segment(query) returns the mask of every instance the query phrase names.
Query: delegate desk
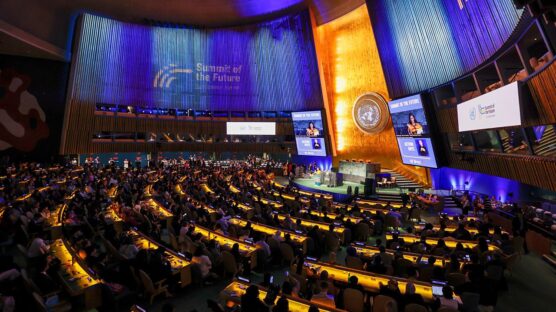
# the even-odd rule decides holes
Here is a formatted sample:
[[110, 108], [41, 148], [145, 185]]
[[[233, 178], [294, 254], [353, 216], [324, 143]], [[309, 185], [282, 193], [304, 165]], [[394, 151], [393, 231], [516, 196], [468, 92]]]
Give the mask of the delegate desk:
[[[300, 218], [290, 217], [292, 216], [281, 214], [277, 214], [278, 220], [280, 221], [284, 221], [288, 216], [296, 224], [297, 220], [301, 220], [301, 226], [309, 230], [315, 226], [317, 226], [320, 230], [325, 231], [329, 231], [330, 225], [330, 223], [320, 222], [318, 221], [308, 220]], [[334, 232], [336, 232], [339, 236], [342, 242], [345, 242], [345, 228], [341, 226], [334, 224]]]
[[65, 204], [60, 204], [55, 207], [55, 210], [51, 212], [49, 218], [45, 220], [45, 225], [47, 226], [46, 228], [50, 230], [52, 239], [56, 239], [61, 238], [62, 234], [62, 227], [63, 217], [65, 210], [68, 206]]
[[[362, 206], [374, 206], [377, 208], [381, 207], [385, 208], [387, 204], [388, 203], [384, 201], [372, 200], [367, 200], [359, 199], [355, 202], [360, 206], [358, 207], [362, 208]], [[402, 203], [390, 202], [390, 206], [391, 206], [396, 209], [399, 209], [403, 207]]]
[[[240, 304], [241, 300], [241, 296], [246, 292], [246, 290], [250, 285], [246, 282], [235, 280], [220, 292], [220, 298], [227, 302], [232, 302], [235, 304]], [[288, 307], [290, 312], [307, 312], [311, 305], [318, 307], [319, 311], [329, 312], [342, 311], [337, 309], [312, 302], [299, 298], [295, 298], [285, 295], [277, 296], [276, 301], [281, 297], [285, 297], [288, 301]], [[259, 298], [261, 301], [264, 300], [267, 294], [267, 290], [259, 285]]]
[[123, 220], [118, 213], [119, 208], [118, 204], [111, 204], [104, 212], [104, 218], [106, 222], [107, 220], [107, 224], [111, 223], [114, 227], [116, 233], [121, 233], [123, 230]]
[[255, 268], [257, 265], [257, 259], [256, 246], [249, 242], [242, 241], [238, 239], [233, 238], [211, 231], [199, 225], [195, 225], [194, 233], [200, 233], [205, 240], [209, 241], [213, 239], [219, 243], [221, 247], [227, 250], [231, 250], [234, 244], [238, 243], [240, 253], [246, 258], [250, 259], [251, 264], [251, 268]]
[[280, 194], [279, 192], [275, 191], [271, 193], [273, 196], [287, 200], [296, 202], [298, 200], [303, 203], [307, 204], [309, 203], [309, 199], [302, 197], [298, 197], [300, 198], [296, 199], [296, 196], [289, 194]]
[[[443, 239], [445, 243], [448, 248], [455, 248], [458, 243], [462, 244], [464, 248], [472, 249], [478, 245], [478, 242], [472, 241], [457, 240], [451, 238], [439, 238], [427, 237], [426, 242], [427, 244], [435, 246], [440, 239]], [[401, 239], [403, 239], [406, 244], [410, 244], [421, 241], [421, 237], [409, 234], [400, 234], [397, 236]], [[500, 249], [496, 246], [489, 244], [488, 247], [489, 251], [497, 252], [501, 253]], [[394, 238], [393, 237], [392, 233], [386, 233], [386, 240], [390, 240]]]
[[[308, 191], [300, 190], [295, 191], [301, 195], [302, 195], [310, 197], [314, 196], [317, 198], [323, 198], [327, 200], [331, 200], [333, 199], [333, 195], [329, 194], [320, 193]], [[285, 186], [275, 181], [274, 180], [273, 184], [276, 188], [277, 187], [284, 190]]]
[[[475, 235], [479, 233], [479, 230], [476, 228], [465, 226], [465, 228], [470, 234]], [[446, 232], [451, 234], [452, 233], [457, 230], [457, 226], [447, 226], [445, 229]], [[425, 229], [425, 224], [420, 223], [422, 224], [416, 224], [414, 227], [415, 230], [419, 232]], [[441, 229], [439, 225], [434, 225], [433, 228], [434, 231], [440, 231], [440, 228]], [[494, 234], [494, 230], [495, 229], [491, 228], [489, 230], [489, 234]], [[502, 233], [506, 233], [508, 232], [502, 231]]]
[[[308, 237], [303, 235], [298, 234], [294, 232], [273, 227], [263, 224], [252, 222], [250, 227], [255, 231], [264, 233], [270, 236], [276, 234], [279, 230], [283, 239], [286, 234], [290, 234], [291, 239], [298, 245], [302, 246], [303, 252], [305, 255], [307, 252], [307, 243]], [[241, 227], [245, 227], [248, 221], [235, 217], [229, 220], [230, 223]]]
[[236, 201], [231, 202], [239, 209], [243, 211], [246, 215], [247, 219], [251, 219], [254, 215], [255, 211], [256, 210], [247, 203], [245, 204], [239, 203]]
[[[299, 213], [304, 214], [308, 213], [314, 216], [321, 217], [319, 218], [324, 218], [325, 216], [334, 221], [334, 220], [338, 220], [341, 216], [338, 214], [330, 212], [322, 212], [315, 210], [307, 210], [301, 209], [303, 210], [299, 210]], [[350, 220], [351, 222], [356, 224], [363, 220], [364, 219], [360, 217], [356, 217], [348, 215], [344, 215], [341, 220], [343, 222], [347, 220]]]
[[118, 186], [114, 186], [108, 190], [107, 194], [109, 198], [114, 199], [116, 196], [118, 192]]
[[[265, 198], [256, 196], [257, 195], [252, 195], [252, 197], [255, 201], [259, 201], [264, 204], [269, 205], [267, 204], [272, 204], [274, 207], [279, 208], [283, 206], [282, 204], [275, 201], [269, 200]], [[236, 187], [230, 184], [229, 187], [230, 191], [233, 193], [238, 194], [242, 192]]]
[[242, 192], [237, 188], [234, 186], [230, 184], [229, 187], [229, 189], [231, 192], [237, 194]]
[[360, 162], [341, 160], [339, 163], [339, 168], [338, 172], [343, 174], [344, 181], [348, 181], [356, 183], [364, 183], [366, 178], [370, 177], [374, 178], [374, 174], [380, 173], [381, 168], [380, 163]]
[[[211, 217], [211, 222], [215, 222], [217, 218], [218, 212], [217, 210], [213, 208], [202, 202], [196, 200], [191, 197], [189, 197], [193, 203], [197, 205], [204, 210], [208, 212], [210, 219]], [[189, 195], [183, 191], [182, 186], [178, 184], [175, 188], [176, 191], [180, 197], [185, 197]]]
[[164, 207], [157, 201], [151, 198], [150, 198], [145, 201], [145, 203], [159, 218], [164, 219], [171, 219], [174, 215]]
[[201, 184], [201, 186], [202, 190], [206, 193], [212, 194], [216, 193], [205, 183]]
[[[358, 254], [363, 258], [368, 260], [374, 258], [372, 257], [381, 252], [378, 247], [368, 246], [361, 243], [352, 243], [351, 246], [355, 248]], [[429, 255], [408, 252], [404, 251], [400, 251], [400, 253], [404, 259], [408, 260], [417, 265], [421, 262], [423, 263], [427, 263]], [[434, 266], [445, 267], [451, 260], [442, 258], [438, 256], [434, 256], [437, 260]], [[396, 250], [387, 249], [386, 252], [388, 254], [394, 256], [396, 252]]]
[[50, 244], [50, 253], [55, 257], [59, 259], [61, 263], [58, 275], [59, 276], [64, 288], [71, 297], [79, 297], [83, 296], [85, 308], [88, 310], [98, 307], [102, 305], [102, 297], [100, 284], [103, 282], [100, 279], [96, 278], [86, 266], [81, 264], [81, 260], [78, 255], [76, 255], [73, 249], [69, 247], [66, 241], [62, 239], [57, 239]]
[[140, 250], [155, 250], [161, 247], [165, 250], [164, 253], [164, 257], [169, 263], [171, 267], [173, 275], [179, 274], [181, 287], [184, 287], [191, 284], [191, 264], [184, 256], [177, 253], [162, 246], [158, 243], [142, 233], [134, 230], [127, 231], [127, 233], [133, 241], [135, 246]]
[[258, 201], [266, 205], [272, 205], [276, 208], [279, 209], [283, 207], [283, 204], [276, 201], [271, 200], [261, 197], [259, 197], [255, 195], [252, 196], [253, 200]]
[[[360, 285], [368, 292], [377, 293], [380, 291], [380, 283], [387, 285], [390, 280], [396, 280], [402, 294], [404, 294], [406, 290], [407, 279], [386, 275], [382, 275], [356, 269], [308, 260], [303, 264], [310, 269], [315, 269], [318, 275], [325, 270], [328, 272], [330, 279], [346, 284], [350, 276], [356, 276]], [[414, 282], [416, 293], [422, 296], [424, 300], [429, 302], [434, 301], [431, 283], [416, 281]]]
[[440, 220], [441, 219], [445, 218], [445, 219], [450, 222], [470, 221], [474, 221], [476, 222], [481, 220], [481, 218], [477, 216], [467, 215], [449, 215], [445, 213], [439, 213]]
[[[383, 208], [377, 208], [360, 206], [358, 207], [361, 212], [365, 212], [375, 215], [373, 214], [377, 214], [380, 212], [384, 214], [387, 214], [390, 210]], [[352, 212], [353, 208], [354, 207], [350, 205], [347, 210], [348, 212]], [[342, 207], [340, 208], [344, 208], [346, 207]]]
[[153, 186], [154, 185], [150, 184], [146, 186], [144, 190], [144, 196], [147, 197], [152, 197], [153, 193]]

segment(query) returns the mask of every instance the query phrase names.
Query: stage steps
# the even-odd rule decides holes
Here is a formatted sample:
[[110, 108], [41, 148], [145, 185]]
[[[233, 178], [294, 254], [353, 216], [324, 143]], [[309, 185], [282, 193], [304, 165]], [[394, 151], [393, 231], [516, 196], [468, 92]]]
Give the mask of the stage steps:
[[452, 196], [445, 196], [444, 199], [444, 209], [449, 208], [447, 209], [459, 208], [457, 203], [454, 197]]
[[396, 181], [397, 187], [404, 189], [410, 188], [414, 188], [418, 189], [424, 187], [418, 183], [413, 181], [405, 176], [393, 170], [385, 168], [382, 168], [381, 171], [383, 173], [389, 173], [391, 176], [396, 178]]
[[387, 202], [388, 201], [394, 203], [401, 203], [402, 201], [401, 195], [399, 194], [394, 194], [388, 193], [390, 194], [381, 193], [377, 193], [378, 199], [378, 200]]

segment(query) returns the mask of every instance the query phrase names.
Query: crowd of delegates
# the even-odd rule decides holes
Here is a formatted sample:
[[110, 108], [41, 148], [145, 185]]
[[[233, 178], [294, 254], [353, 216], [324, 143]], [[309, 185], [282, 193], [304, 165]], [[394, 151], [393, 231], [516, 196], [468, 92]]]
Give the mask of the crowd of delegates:
[[[198, 225], [227, 236], [252, 240], [257, 249], [258, 271], [269, 272], [282, 262], [280, 244], [289, 245], [298, 260], [291, 270], [291, 274], [281, 287], [280, 293], [344, 308], [343, 291], [350, 288], [363, 291], [354, 275], [347, 285], [332, 281], [326, 271], [318, 272], [306, 269], [302, 264], [304, 253], [288, 234], [284, 235], [278, 231], [273, 235], [257, 232], [250, 225], [238, 227], [230, 223], [231, 216], [248, 217], [237, 203], [248, 203], [253, 211], [251, 221], [302, 234], [313, 240], [307, 255], [335, 263], [340, 238], [335, 229], [336, 223], [355, 234], [359, 226], [345, 215], [358, 216], [358, 223], [366, 224], [373, 236], [383, 237], [386, 218], [395, 212], [388, 210], [372, 214], [356, 206], [333, 206], [331, 201], [313, 196], [305, 200], [290, 186], [276, 187], [271, 179], [271, 166], [256, 167], [254, 162], [226, 162], [225, 168], [198, 158], [174, 165], [168, 164], [158, 168], [128, 168], [106, 167], [90, 164], [79, 170], [73, 167], [43, 168], [37, 164], [24, 164], [17, 168], [3, 168], [0, 195], [2, 210], [0, 241], [5, 248], [21, 245], [29, 262], [25, 273], [8, 253], [3, 253], [0, 269], [1, 303], [5, 311], [13, 310], [15, 306], [27, 306], [29, 294], [20, 286], [22, 273], [31, 277], [43, 294], [62, 290], [56, 272], [61, 264], [49, 252], [51, 215], [61, 202], [67, 205], [63, 219], [63, 235], [103, 282], [103, 301], [108, 308], [117, 295], [139, 288], [132, 271], [144, 270], [154, 282], [165, 280], [169, 285], [167, 297], [178, 290], [178, 281], [164, 257], [164, 248], [170, 248], [185, 255], [195, 265], [194, 278], [196, 282], [210, 284], [224, 273], [224, 253], [229, 252], [234, 258], [239, 274], [248, 275], [251, 269], [250, 260], [240, 250], [237, 243], [227, 250], [213, 239], [207, 240], [195, 230]], [[397, 236], [388, 241], [377, 238], [376, 245], [381, 251], [370, 259], [361, 259], [366, 271], [424, 281], [435, 279], [446, 280], [455, 273], [465, 276], [455, 289], [456, 294], [469, 293], [479, 294], [481, 305], [491, 307], [496, 304], [497, 291], [506, 287], [503, 278], [496, 278], [486, 273], [503, 270], [505, 264], [501, 255], [488, 252], [487, 239], [496, 244], [507, 254], [513, 253], [510, 237], [493, 226], [486, 220], [475, 223], [457, 222], [457, 230], [448, 234], [444, 230], [454, 220], [443, 220], [438, 231], [428, 224], [419, 234], [423, 240], [409, 245]], [[395, 299], [400, 308], [409, 303], [424, 303], [412, 286], [402, 295], [394, 279], [386, 285], [379, 292]], [[460, 239], [478, 239], [478, 247], [470, 251], [459, 245], [452, 250], [440, 241], [436, 246], [429, 246], [424, 238], [450, 236]], [[136, 229], [164, 246], [152, 252], [137, 248], [127, 229]], [[242, 300], [242, 310], [266, 310], [256, 302], [255, 288], [250, 288]], [[407, 251], [430, 255], [425, 263], [408, 264], [401, 255]], [[330, 223], [328, 230], [303, 226], [297, 217]], [[450, 287], [432, 307], [452, 306], [453, 295]], [[113, 210], [124, 222], [124, 231], [116, 232], [109, 210]], [[174, 216], [169, 222], [150, 202], [151, 197]], [[264, 204], [262, 198], [281, 201], [279, 212], [287, 217], [280, 219], [272, 202]], [[273, 311], [287, 311], [287, 300], [283, 299], [273, 307]], [[346, 247], [347, 258], [360, 258], [352, 247]], [[295, 200], [281, 200], [282, 194], [292, 194]], [[479, 233], [472, 237], [467, 227], [476, 227]], [[352, 239], [346, 233], [343, 243], [348, 246]], [[367, 305], [372, 303], [372, 295], [365, 292]], [[395, 215], [402, 225], [406, 221], [401, 215]], [[115, 186], [118, 195], [109, 194]], [[319, 216], [310, 213], [315, 210], [322, 212]], [[229, 185], [236, 187], [239, 191], [233, 192]], [[116, 255], [110, 252], [111, 247], [117, 251]], [[449, 264], [437, 265], [447, 260]], [[28, 193], [25, 199], [17, 200]]]

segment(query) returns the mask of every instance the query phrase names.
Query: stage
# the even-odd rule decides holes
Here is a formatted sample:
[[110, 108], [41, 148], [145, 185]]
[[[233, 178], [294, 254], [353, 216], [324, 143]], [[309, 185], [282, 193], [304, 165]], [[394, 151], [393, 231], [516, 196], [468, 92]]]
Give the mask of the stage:
[[[355, 187], [358, 187], [360, 196], [363, 197], [364, 191], [364, 184], [356, 183], [347, 181], [343, 181], [343, 185], [335, 187], [329, 187], [325, 185], [316, 185], [315, 182], [317, 181], [318, 177], [315, 175], [310, 178], [296, 178], [293, 183], [297, 187], [302, 190], [330, 194], [334, 197], [334, 201], [343, 202], [347, 201], [349, 197], [347, 194], [347, 190], [350, 185], [352, 189], [352, 195], [355, 190]], [[368, 198], [377, 198], [379, 194], [386, 194], [399, 195], [401, 190], [400, 188], [397, 187], [393, 188], [376, 188], [377, 195], [372, 196]], [[284, 185], [288, 185], [288, 179], [285, 177], [276, 177], [276, 181]]]

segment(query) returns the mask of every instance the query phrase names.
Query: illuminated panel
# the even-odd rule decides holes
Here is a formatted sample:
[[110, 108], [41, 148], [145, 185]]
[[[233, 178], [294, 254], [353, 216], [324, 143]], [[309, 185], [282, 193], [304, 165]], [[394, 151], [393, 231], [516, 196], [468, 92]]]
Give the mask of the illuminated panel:
[[207, 240], [211, 240], [212, 239], [216, 240], [219, 244], [227, 250], [230, 250], [236, 242], [239, 246], [239, 251], [245, 254], [248, 254], [256, 250], [256, 247], [254, 245], [243, 242], [239, 240], [228, 237], [209, 230], [196, 224], [194, 232], [199, 233]]
[[424, 111], [421, 95], [419, 94], [413, 96], [391, 101], [388, 104], [397, 139], [402, 160], [404, 164], [419, 166], [436, 168], [437, 164], [434, 149], [431, 138], [430, 127]]
[[57, 239], [50, 244], [50, 253], [55, 257], [59, 259], [61, 263], [60, 270], [61, 276], [65, 286], [69, 288], [71, 293], [80, 293], [87, 288], [101, 283], [101, 280], [97, 279], [89, 273], [89, 271], [81, 265], [73, 251], [68, 248], [65, 241], [61, 239]]
[[[328, 223], [321, 222], [303, 219], [292, 217], [288, 215], [278, 214], [278, 219], [279, 221], [283, 221], [287, 218], [285, 217], [290, 217], [293, 222], [296, 224], [297, 220], [301, 220], [301, 225], [305, 228], [310, 229], [315, 226], [317, 226], [320, 230], [327, 231], [329, 230], [330, 224]], [[343, 235], [343, 234], [345, 230], [343, 227], [337, 226], [334, 228], [334, 232], [338, 233]]]
[[[303, 214], [308, 213], [315, 216], [321, 217], [325, 217], [325, 212], [321, 212], [316, 210], [310, 210], [310, 211], [301, 209], [303, 210], [299, 210], [299, 213]], [[349, 220], [354, 223], [358, 223], [363, 220], [363, 218], [346, 215], [342, 217], [342, 221], [345, 221]], [[332, 220], [338, 220], [339, 216], [341, 215], [329, 212], [327, 214], [326, 212], [326, 216]]]
[[[317, 306], [319, 311], [325, 311], [323, 312], [333, 311], [337, 311], [330, 307], [324, 307], [313, 302], [309, 302], [299, 298], [291, 298], [288, 296], [283, 295], [279, 297], [285, 297], [288, 301], [288, 307], [290, 312], [307, 312], [312, 305]], [[229, 299], [236, 298], [237, 302], [246, 291], [249, 285], [242, 282], [234, 281], [221, 292]], [[267, 292], [259, 286], [259, 300], [266, 300]], [[275, 299], [278, 300], [279, 296]]]
[[146, 199], [146, 204], [154, 213], [158, 215], [162, 218], [172, 218], [173, 214], [164, 207], [158, 202], [151, 198], [150, 197], [147, 201]]
[[361, 159], [380, 163], [383, 168], [397, 169], [405, 167], [404, 174], [427, 185], [426, 169], [404, 166], [401, 161], [390, 121], [381, 132], [373, 135], [366, 134], [359, 129], [353, 119], [352, 113], [355, 102], [361, 95], [371, 91], [381, 94], [385, 99], [389, 99], [389, 95], [378, 50], [366, 5], [362, 6], [343, 16], [316, 28], [316, 45], [319, 52], [319, 59], [322, 64], [323, 77], [327, 87], [328, 110], [332, 118], [331, 124], [327, 125], [332, 129], [335, 139], [337, 155], [333, 160], [336, 167], [340, 159]]
[[327, 156], [325, 139], [327, 136], [326, 130], [322, 119], [322, 115], [321, 111], [307, 111], [305, 112], [292, 112], [292, 120], [298, 155], [313, 156]]
[[[302, 244], [307, 240], [306, 236], [296, 234], [282, 229], [276, 228], [262, 224], [251, 222], [251, 228], [256, 231], [264, 233], [268, 235], [273, 235], [280, 231], [282, 237], [285, 237], [286, 234], [289, 234], [293, 241], [297, 243]], [[238, 218], [232, 218], [228, 221], [232, 224], [242, 227], [242, 228], [246, 226], [248, 221]]]
[[[356, 244], [350, 245], [355, 248], [357, 254], [365, 258], [371, 258], [375, 255], [380, 253], [379, 247], [363, 246]], [[418, 261], [425, 262], [429, 259], [427, 255], [413, 253], [407, 252], [400, 252], [403, 258], [412, 262], [419, 265]], [[438, 260], [433, 264], [436, 266], [443, 267], [450, 263], [449, 259], [441, 259], [439, 255], [434, 257]], [[391, 250], [386, 250], [386, 253], [394, 256], [397, 251]]]
[[454, 79], [473, 69], [489, 58], [503, 45], [517, 25], [523, 11], [517, 10], [510, 0], [436, 0], [424, 1], [402, 0], [397, 1], [385, 0], [367, 1], [368, 9], [379, 49], [386, 79], [391, 96], [396, 98], [419, 92]]
[[[402, 294], [405, 294], [405, 288], [407, 283], [407, 279], [392, 277], [394, 276], [381, 275], [340, 266], [326, 264], [319, 262], [306, 261], [305, 265], [309, 268], [317, 270], [317, 275], [324, 270], [328, 272], [330, 279], [342, 282], [347, 282], [350, 276], [355, 276], [358, 278], [358, 282], [365, 290], [377, 293], [380, 289], [380, 284], [388, 285], [388, 282], [392, 279], [396, 280]], [[433, 301], [432, 284], [414, 281], [415, 289], [415, 293], [421, 295], [425, 301]]]
[[266, 110], [287, 111], [322, 108], [322, 97], [318, 73], [308, 12], [303, 12], [262, 23], [238, 27], [216, 29], [152, 27], [126, 23], [88, 14], [83, 15], [75, 53], [73, 89], [68, 92], [74, 100], [90, 103], [108, 103], [148, 107], [206, 110], [247, 110], [262, 111]]
[[[476, 247], [478, 243], [474, 241], [467, 241], [459, 240], [448, 238], [443, 238], [444, 241], [447, 247], [451, 248], [455, 248], [458, 243], [462, 244], [464, 248], [468, 248], [472, 249]], [[411, 244], [420, 241], [422, 237], [408, 234], [399, 234], [399, 238], [403, 239], [405, 243]], [[433, 246], [437, 244], [440, 238], [427, 238], [426, 243]], [[488, 248], [490, 252], [491, 251], [500, 251], [500, 249], [493, 245], [489, 244]], [[386, 239], [389, 240], [394, 239], [391, 233], [386, 234]]]
[[[136, 231], [131, 230], [127, 232], [127, 233], [133, 241], [135, 246], [140, 250], [155, 250], [161, 247], [158, 243], [141, 233]], [[190, 264], [185, 258], [186, 257], [181, 257], [165, 249], [164, 254], [164, 258], [169, 262], [172, 269], [174, 271], [180, 270]]]
[[[465, 228], [470, 234], [475, 235], [479, 232], [477, 228], [466, 226]], [[414, 227], [415, 231], [419, 232], [423, 230], [424, 230], [425, 226], [424, 224], [415, 224]], [[457, 226], [450, 226], [452, 227], [447, 227], [443, 230], [448, 233], [451, 233], [457, 230]], [[440, 231], [441, 229], [439, 225], [434, 225], [433, 228], [434, 231]], [[495, 229], [491, 228], [489, 230], [489, 234], [494, 234], [494, 230]], [[506, 233], [508, 232], [502, 231], [502, 233]]]
[[276, 122], [227, 122], [226, 125], [227, 129], [226, 134], [229, 135], [276, 135]]

